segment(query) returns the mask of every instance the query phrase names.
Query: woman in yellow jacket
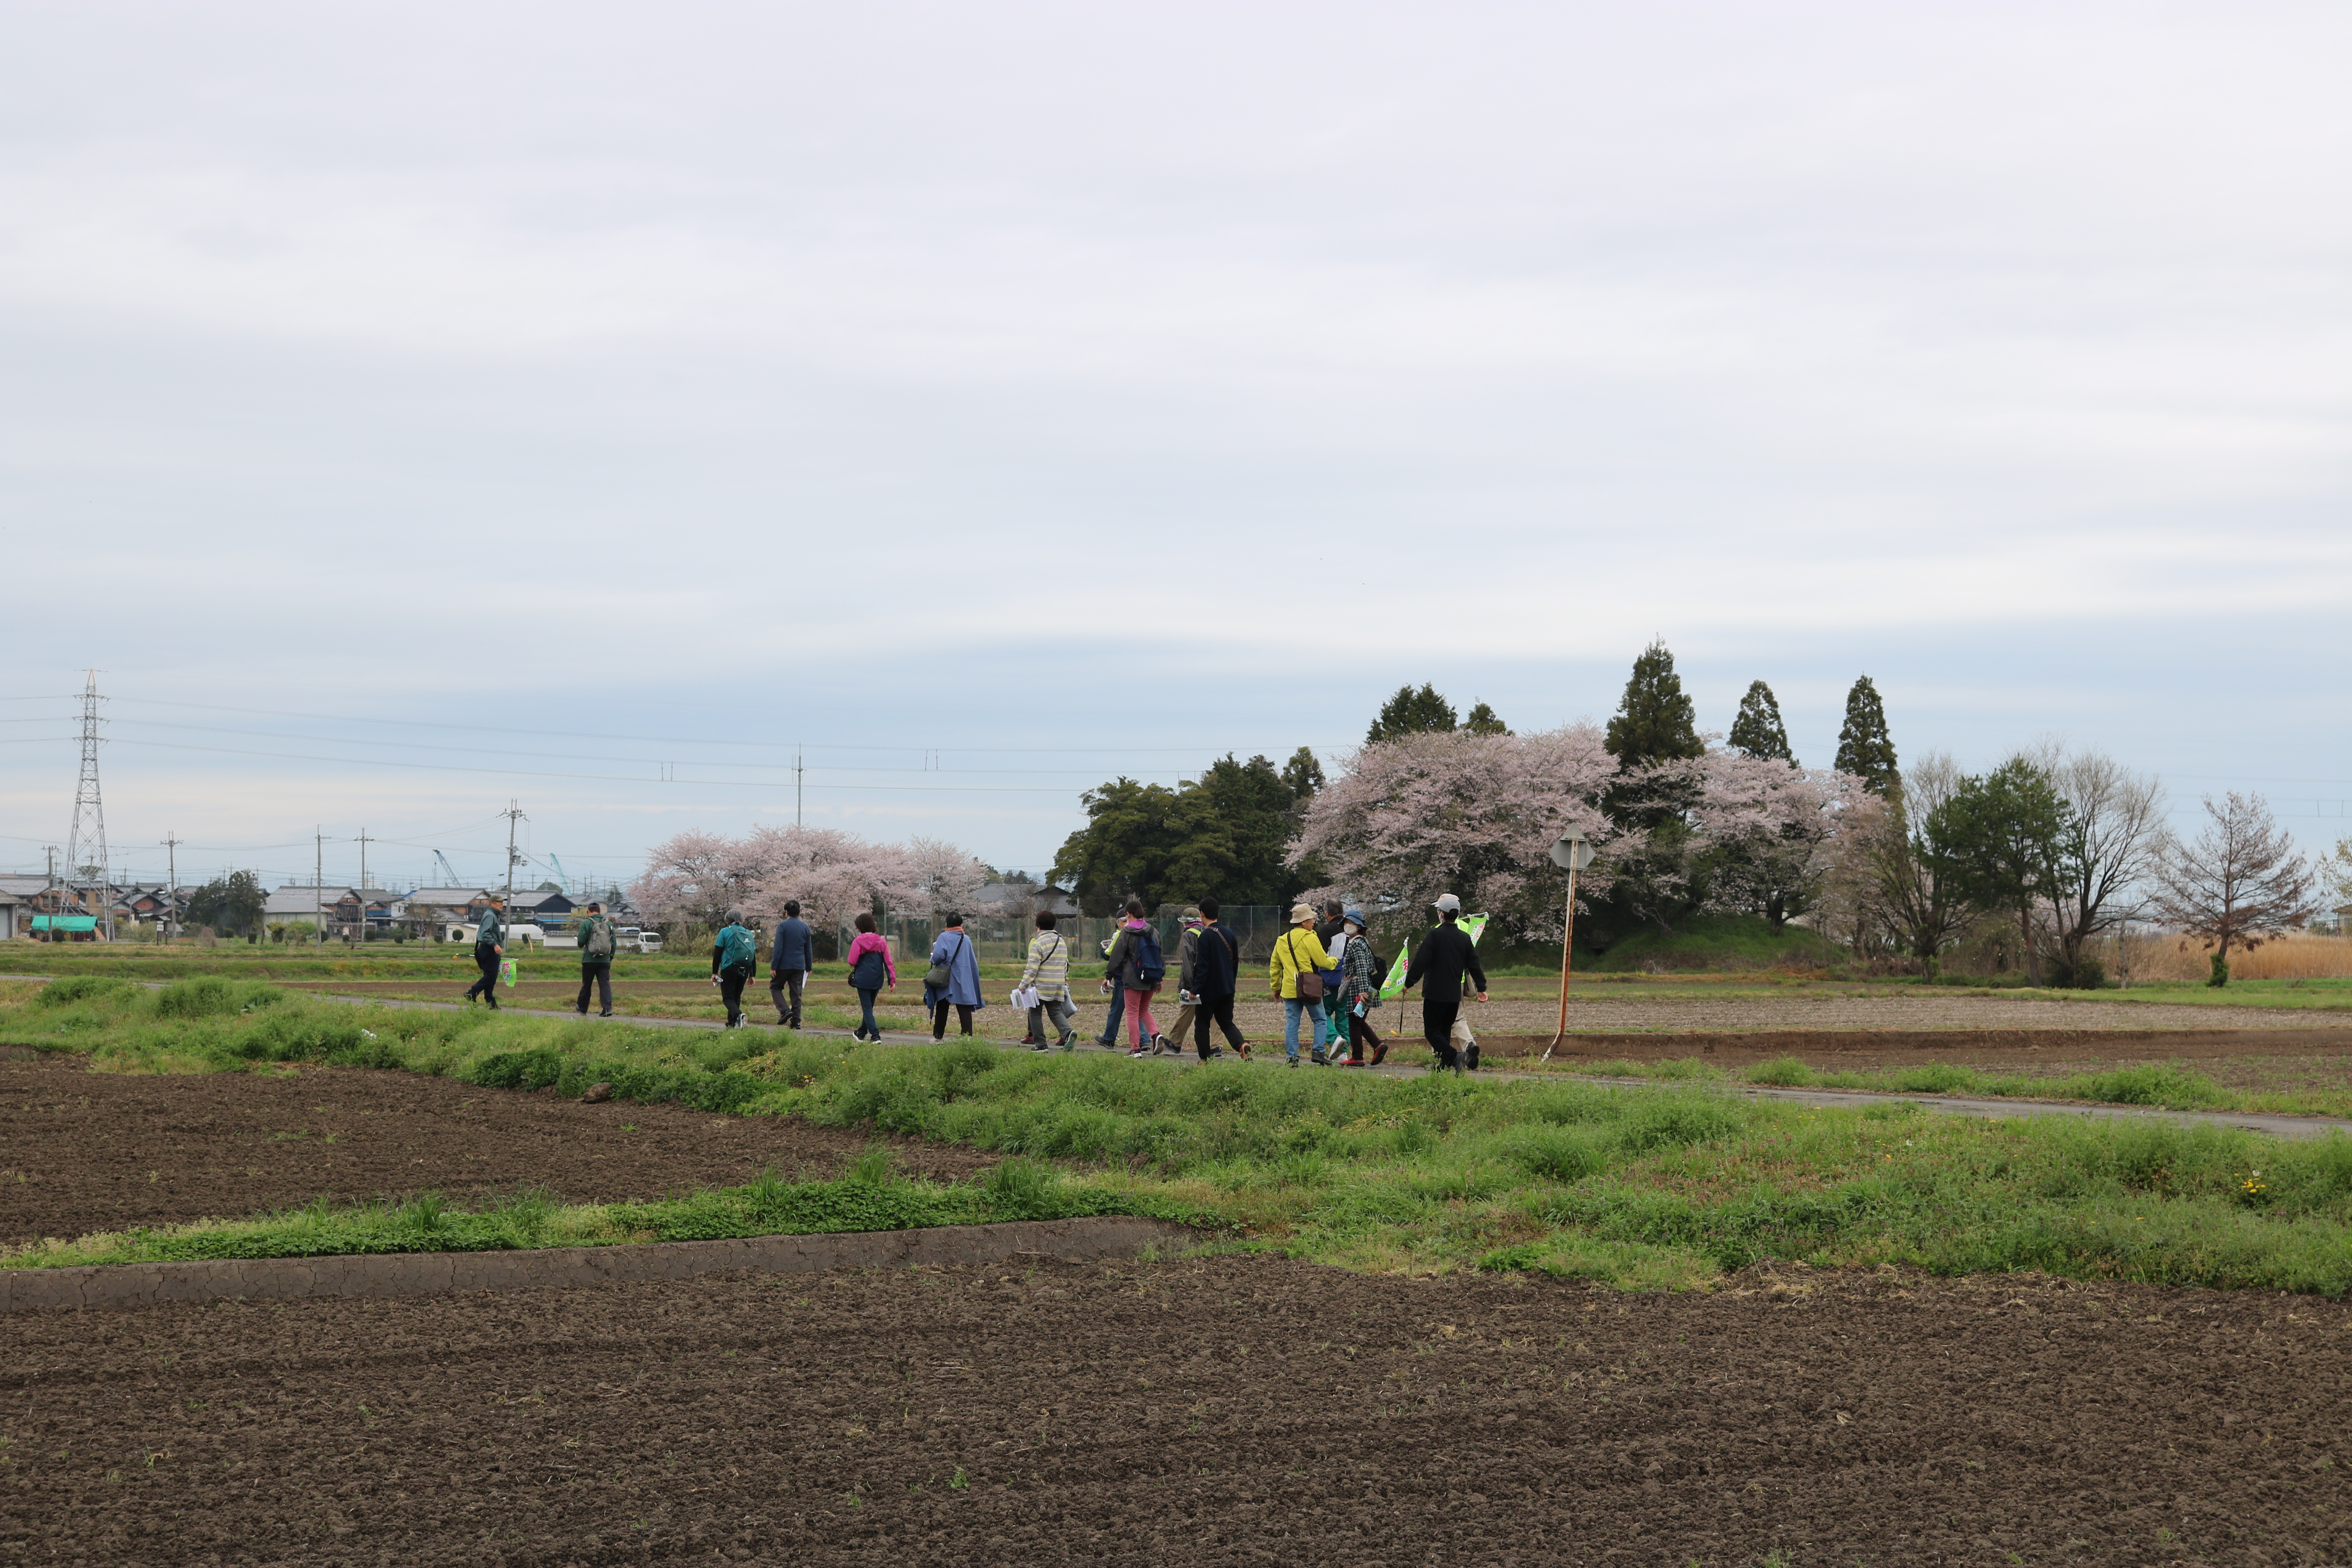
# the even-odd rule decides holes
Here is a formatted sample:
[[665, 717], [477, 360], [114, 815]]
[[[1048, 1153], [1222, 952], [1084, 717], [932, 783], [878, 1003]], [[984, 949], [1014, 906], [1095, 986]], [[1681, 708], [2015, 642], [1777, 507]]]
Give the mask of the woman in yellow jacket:
[[[1284, 1002], [1286, 1019], [1286, 1055], [1289, 1067], [1297, 1068], [1299, 1058], [1299, 1032], [1302, 1012], [1312, 1020], [1313, 1063], [1325, 1066], [1328, 1058], [1322, 1044], [1326, 1011], [1319, 997], [1320, 983], [1318, 972], [1334, 966], [1315, 931], [1316, 910], [1302, 902], [1291, 910], [1291, 928], [1275, 942], [1269, 964], [1269, 983], [1273, 993]], [[1299, 984], [1302, 975], [1315, 976], [1316, 996], [1301, 996]]]

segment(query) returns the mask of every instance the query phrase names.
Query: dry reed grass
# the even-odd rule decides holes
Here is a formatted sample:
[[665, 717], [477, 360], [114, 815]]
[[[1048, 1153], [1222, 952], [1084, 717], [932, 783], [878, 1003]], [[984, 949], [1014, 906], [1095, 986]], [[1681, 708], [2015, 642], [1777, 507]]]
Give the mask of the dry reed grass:
[[[2298, 933], [2269, 940], [2249, 952], [2233, 947], [2229, 958], [2232, 980], [2352, 979], [2352, 939], [2310, 933]], [[2133, 982], [2203, 981], [2210, 972], [2210, 952], [2195, 938], [2168, 934], [2155, 937], [2135, 935], [2129, 941], [2129, 973]], [[2112, 955], [2106, 960], [2112, 975], [2115, 962]]]

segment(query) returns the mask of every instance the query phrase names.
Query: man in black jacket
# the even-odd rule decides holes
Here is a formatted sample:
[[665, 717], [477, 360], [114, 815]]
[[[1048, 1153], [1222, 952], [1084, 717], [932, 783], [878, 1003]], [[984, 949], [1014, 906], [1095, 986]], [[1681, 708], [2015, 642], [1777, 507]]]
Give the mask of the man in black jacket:
[[1239, 968], [1238, 940], [1230, 927], [1219, 921], [1220, 906], [1216, 900], [1203, 898], [1198, 906], [1204, 921], [1191, 947], [1192, 967], [1179, 978], [1181, 987], [1200, 997], [1194, 1011], [1195, 1047], [1199, 1058], [1205, 1062], [1216, 1053], [1210, 1042], [1210, 1024], [1213, 1017], [1237, 1056], [1246, 1060], [1250, 1047], [1235, 1025], [1234, 1014]]
[[1471, 937], [1457, 923], [1461, 910], [1459, 900], [1449, 892], [1435, 901], [1442, 923], [1427, 934], [1409, 963], [1403, 987], [1409, 990], [1424, 980], [1429, 981], [1423, 1005], [1425, 1037], [1436, 1054], [1438, 1068], [1458, 1072], [1477, 1068], [1477, 1048], [1475, 1043], [1460, 1053], [1450, 1043], [1453, 1027], [1460, 1009], [1465, 976], [1475, 983], [1477, 1001], [1487, 1002], [1486, 982]]

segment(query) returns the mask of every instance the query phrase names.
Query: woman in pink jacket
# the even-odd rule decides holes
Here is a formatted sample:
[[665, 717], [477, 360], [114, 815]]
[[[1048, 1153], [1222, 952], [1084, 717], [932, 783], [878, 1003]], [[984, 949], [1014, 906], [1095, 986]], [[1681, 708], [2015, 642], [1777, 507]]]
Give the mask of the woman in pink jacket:
[[858, 933], [846, 954], [851, 984], [859, 994], [864, 1018], [854, 1037], [861, 1040], [878, 1042], [881, 1037], [874, 1011], [877, 996], [885, 985], [896, 989], [895, 968], [887, 940], [877, 933], [875, 918], [871, 913], [861, 913], [855, 918]]

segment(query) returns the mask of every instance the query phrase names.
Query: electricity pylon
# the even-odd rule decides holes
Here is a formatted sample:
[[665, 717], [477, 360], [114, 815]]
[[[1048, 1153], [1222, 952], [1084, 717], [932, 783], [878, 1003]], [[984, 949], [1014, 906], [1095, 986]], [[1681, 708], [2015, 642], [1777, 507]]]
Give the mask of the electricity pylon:
[[114, 940], [110, 889], [97, 749], [100, 744], [99, 704], [102, 700], [96, 688], [94, 669], [88, 674], [82, 702], [79, 773], [68, 853], [68, 866], [99, 885], [107, 941]]

